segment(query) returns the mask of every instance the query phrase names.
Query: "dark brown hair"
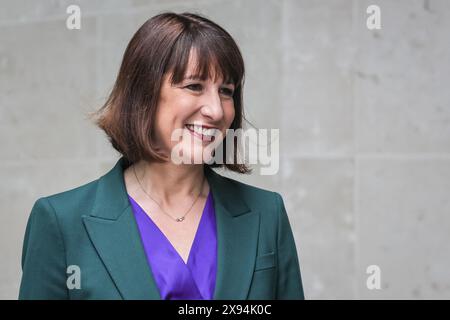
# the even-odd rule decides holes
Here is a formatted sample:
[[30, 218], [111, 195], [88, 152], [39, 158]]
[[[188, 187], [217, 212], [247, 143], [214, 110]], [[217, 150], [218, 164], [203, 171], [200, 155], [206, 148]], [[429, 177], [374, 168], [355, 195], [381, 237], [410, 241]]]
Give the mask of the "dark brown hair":
[[[170, 12], [164, 12], [153, 17], [145, 22], [132, 37], [125, 51], [120, 69], [114, 86], [105, 104], [97, 111], [89, 115], [106, 134], [113, 147], [131, 164], [140, 160], [164, 162], [168, 159], [156, 151], [153, 131], [156, 111], [164, 74], [172, 72], [171, 84], [179, 84], [185, 75], [191, 49], [195, 49], [198, 57], [195, 74], [205, 80], [212, 75], [221, 76], [225, 84], [229, 81], [235, 85], [234, 98], [235, 117], [230, 127], [235, 130], [241, 128], [244, 117], [243, 106], [244, 64], [239, 48], [229, 33], [215, 23], [200, 15], [186, 12], [181, 14]], [[234, 140], [235, 161], [231, 164], [211, 164], [210, 167], [223, 167], [239, 173], [247, 173], [251, 171], [247, 166], [236, 162], [240, 142]], [[220, 147], [223, 147], [224, 163], [226, 158], [226, 136]]]

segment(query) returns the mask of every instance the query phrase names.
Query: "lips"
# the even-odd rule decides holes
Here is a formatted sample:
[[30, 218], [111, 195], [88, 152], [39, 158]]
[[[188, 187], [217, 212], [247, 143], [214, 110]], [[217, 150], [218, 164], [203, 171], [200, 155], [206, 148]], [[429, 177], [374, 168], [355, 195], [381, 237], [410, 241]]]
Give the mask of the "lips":
[[203, 141], [213, 141], [215, 137], [214, 135], [218, 129], [216, 128], [207, 126], [190, 124], [186, 124], [185, 126], [190, 132], [192, 134]]

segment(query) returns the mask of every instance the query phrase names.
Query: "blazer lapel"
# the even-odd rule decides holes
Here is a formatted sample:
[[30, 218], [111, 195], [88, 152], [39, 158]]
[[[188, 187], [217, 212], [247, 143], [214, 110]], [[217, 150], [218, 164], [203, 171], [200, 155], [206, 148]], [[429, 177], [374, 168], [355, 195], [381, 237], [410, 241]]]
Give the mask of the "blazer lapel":
[[141, 241], [140, 236], [128, 198], [123, 177], [123, 170], [126, 166], [124, 158], [121, 158], [110, 172], [100, 178], [94, 205], [90, 216], [83, 217], [85, 227], [91, 240], [114, 282], [123, 299], [160, 299], [160, 295], [147, 260]]
[[216, 173], [208, 167], [205, 167], [205, 173], [211, 188], [213, 195], [216, 217], [218, 250], [217, 259], [218, 259], [217, 266], [216, 285], [214, 295], [214, 300], [246, 300], [249, 292], [256, 258], [260, 216], [258, 211], [253, 211], [246, 205], [233, 182]]
[[[122, 157], [110, 171], [99, 179], [96, 197], [90, 216], [83, 216], [84, 225], [94, 246], [112, 278], [123, 299], [161, 299], [158, 288], [151, 272], [128, 198], [123, 177], [123, 170], [130, 164]], [[221, 176], [205, 165], [205, 174], [212, 192], [216, 216], [217, 236], [217, 269], [214, 299], [218, 300], [227, 299], [246, 300], [248, 294], [252, 278], [256, 257], [259, 228], [259, 212], [250, 210], [242, 198], [232, 181]]]

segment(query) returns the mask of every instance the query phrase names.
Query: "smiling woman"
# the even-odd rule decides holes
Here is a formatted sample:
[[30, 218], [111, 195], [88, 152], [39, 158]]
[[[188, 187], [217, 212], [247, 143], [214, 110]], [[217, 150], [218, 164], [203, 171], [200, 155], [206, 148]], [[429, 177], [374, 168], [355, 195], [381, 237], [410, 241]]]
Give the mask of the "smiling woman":
[[[176, 145], [193, 158], [213, 143], [226, 155], [226, 130], [242, 128], [244, 64], [240, 51], [232, 37], [220, 26], [198, 14], [166, 12], [151, 18], [140, 27], [128, 45], [113, 90], [103, 107], [92, 115], [95, 122], [107, 135], [112, 145], [122, 156], [110, 171], [98, 179], [77, 188], [38, 199], [32, 209], [25, 235], [22, 260], [23, 273], [20, 291], [20, 299], [303, 299], [304, 295], [296, 246], [282, 198], [278, 193], [258, 188], [222, 176], [211, 169], [220, 166], [239, 173], [251, 172], [243, 163], [175, 163], [171, 156]], [[177, 130], [183, 130], [181, 141], [173, 142], [172, 135]], [[238, 145], [233, 139], [232, 143], [237, 155]], [[78, 270], [75, 276], [68, 270]]]
[[[168, 161], [168, 156], [161, 149], [169, 147], [168, 141], [174, 128], [183, 128], [185, 124], [197, 121], [204, 127], [219, 127], [224, 134], [226, 129], [242, 129], [243, 111], [243, 101], [244, 63], [237, 44], [225, 30], [213, 22], [197, 15], [187, 13], [182, 15], [161, 14], [147, 21], [132, 38], [125, 52], [122, 64], [113, 90], [107, 102], [94, 116], [98, 116], [96, 122], [108, 135], [114, 148], [122, 154], [131, 163], [141, 160], [152, 161]], [[241, 173], [246, 173], [250, 170], [243, 164], [232, 163], [224, 165], [229, 169]], [[227, 152], [223, 147], [224, 158]], [[227, 145], [225, 140], [222, 146]]]
[[[197, 69], [200, 62], [199, 55], [194, 48], [186, 53], [189, 58], [185, 72], [190, 75], [182, 79], [180, 83], [173, 83], [173, 73], [165, 74], [159, 96], [159, 104], [156, 113], [154, 127], [156, 140], [164, 150], [173, 150], [176, 145], [182, 154], [189, 154], [191, 159], [187, 163], [194, 163], [194, 159], [201, 159], [203, 155], [203, 147], [210, 143], [213, 137], [220, 133], [223, 137], [231, 126], [234, 119], [243, 117], [239, 114], [236, 118], [235, 111], [235, 104], [241, 105], [241, 101], [235, 102], [232, 95], [236, 84], [222, 81], [223, 76], [215, 76], [219, 71], [204, 80]], [[234, 163], [229, 169], [245, 173], [248, 169], [243, 165], [237, 167]], [[173, 134], [176, 129], [186, 129], [180, 139], [175, 139]], [[215, 140], [216, 144], [221, 142]]]

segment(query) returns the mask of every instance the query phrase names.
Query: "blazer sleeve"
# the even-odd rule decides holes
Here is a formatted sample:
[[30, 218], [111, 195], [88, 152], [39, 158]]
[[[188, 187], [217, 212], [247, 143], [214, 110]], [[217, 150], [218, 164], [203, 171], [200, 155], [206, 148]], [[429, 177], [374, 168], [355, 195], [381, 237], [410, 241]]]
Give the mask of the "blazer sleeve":
[[304, 295], [298, 256], [294, 238], [282, 197], [277, 193], [275, 193], [277, 202], [278, 212], [277, 249], [278, 247], [277, 261], [278, 265], [277, 272], [277, 276], [276, 299], [285, 300], [305, 300]]
[[55, 212], [48, 199], [44, 198], [40, 198], [34, 203], [27, 225], [23, 244], [22, 259], [22, 277], [20, 286], [19, 297], [20, 300], [31, 299], [68, 299], [68, 292], [66, 284], [66, 264], [64, 244], [62, 235], [60, 230]]

